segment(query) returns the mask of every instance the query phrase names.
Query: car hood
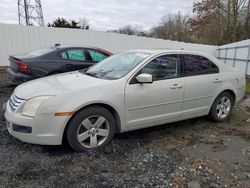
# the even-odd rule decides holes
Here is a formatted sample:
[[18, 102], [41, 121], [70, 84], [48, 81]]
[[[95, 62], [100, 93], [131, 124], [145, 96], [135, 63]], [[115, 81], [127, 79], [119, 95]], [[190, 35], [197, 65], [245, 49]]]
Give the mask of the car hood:
[[14, 94], [18, 97], [24, 99], [28, 99], [32, 98], [36, 96], [53, 95], [57, 95], [62, 94], [65, 92], [78, 90], [81, 89], [87, 89], [91, 87], [97, 87], [100, 85], [104, 85], [102, 84], [106, 83], [110, 81], [93, 77], [84, 74], [79, 72], [80, 71], [76, 71], [74, 72], [64, 73], [46, 77], [27, 82], [20, 85], [15, 89]]

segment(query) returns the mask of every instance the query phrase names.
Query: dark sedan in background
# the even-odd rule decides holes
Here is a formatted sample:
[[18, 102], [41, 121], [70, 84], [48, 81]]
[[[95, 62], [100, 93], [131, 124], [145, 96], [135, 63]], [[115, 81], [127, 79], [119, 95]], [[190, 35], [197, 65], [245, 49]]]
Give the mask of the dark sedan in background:
[[77, 70], [84, 69], [93, 65], [94, 64], [99, 62], [112, 55], [112, 53], [102, 49], [94, 47], [82, 47], [64, 46], [56, 45], [50, 48], [41, 49], [33, 52], [22, 55], [12, 56], [9, 57], [10, 62], [10, 66], [7, 70], [9, 77], [13, 83], [18, 84], [30, 80], [50, 75], [60, 73], [72, 71]]

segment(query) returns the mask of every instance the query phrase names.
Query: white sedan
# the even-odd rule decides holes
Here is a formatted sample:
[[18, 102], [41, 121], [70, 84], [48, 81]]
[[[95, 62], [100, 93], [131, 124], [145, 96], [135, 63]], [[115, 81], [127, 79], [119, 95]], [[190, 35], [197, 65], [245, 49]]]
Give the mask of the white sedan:
[[65, 137], [73, 149], [77, 151], [82, 151], [99, 148], [109, 143], [116, 133], [149, 127], [196, 117], [208, 115], [214, 121], [220, 122], [228, 119], [235, 103], [244, 97], [245, 89], [245, 75], [225, 65], [214, 57], [194, 52], [166, 50], [133, 50], [117, 54], [93, 66], [87, 70], [83, 70], [51, 76], [24, 83], [16, 88], [6, 105], [5, 117], [10, 134], [25, 142], [46, 145], [60, 145]]

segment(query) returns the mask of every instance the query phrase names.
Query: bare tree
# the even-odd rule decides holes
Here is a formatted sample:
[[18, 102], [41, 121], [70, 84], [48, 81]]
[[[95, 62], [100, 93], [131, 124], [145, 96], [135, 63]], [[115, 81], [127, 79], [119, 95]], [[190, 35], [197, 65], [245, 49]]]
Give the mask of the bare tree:
[[189, 16], [183, 15], [179, 12], [176, 14], [171, 14], [163, 16], [159, 25], [156, 26], [151, 29], [152, 36], [159, 38], [174, 40], [189, 42], [191, 41], [190, 32], [190, 25], [188, 21], [190, 19]]
[[194, 32], [197, 38], [197, 42], [212, 44], [221, 44], [233, 42], [244, 39], [249, 37], [250, 33], [249, 28], [249, 19], [250, 21], [249, 12], [250, 0], [202, 0], [202, 1], [194, 3], [193, 9], [194, 15], [191, 21], [191, 25]]
[[81, 28], [81, 29], [85, 30], [89, 30], [90, 28], [90, 24], [89, 20], [83, 17], [82, 17], [77, 20], [79, 20], [79, 24]]
[[133, 26], [131, 25], [127, 25], [123, 27], [122, 27], [117, 30], [111, 30], [107, 32], [112, 32], [117, 33], [131, 35], [144, 36], [148, 36], [148, 33], [145, 31], [144, 31], [142, 27], [138, 25]]

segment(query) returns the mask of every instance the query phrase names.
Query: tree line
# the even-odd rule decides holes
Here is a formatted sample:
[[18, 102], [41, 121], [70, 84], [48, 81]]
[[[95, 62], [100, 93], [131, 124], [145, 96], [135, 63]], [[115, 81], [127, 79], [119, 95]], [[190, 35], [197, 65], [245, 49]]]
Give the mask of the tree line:
[[[250, 38], [250, 0], [201, 0], [193, 4], [193, 15], [185, 15], [180, 12], [173, 14], [164, 15], [159, 23], [152, 27], [149, 31], [145, 31], [142, 27], [138, 26], [127, 25], [118, 29], [107, 31], [124, 34], [158, 38], [188, 42], [216, 45], [220, 45], [233, 42]], [[81, 21], [68, 21], [63, 18], [59, 18], [47, 26], [54, 27], [62, 27], [85, 29], [89, 29], [89, 23], [86, 19], [82, 18]]]
[[89, 22], [88, 20], [84, 18], [80, 18], [78, 21], [74, 20], [68, 20], [62, 17], [59, 17], [52, 22], [53, 23], [48, 23], [47, 26], [50, 27], [56, 27], [67, 28], [80, 29], [89, 30], [90, 27]]

